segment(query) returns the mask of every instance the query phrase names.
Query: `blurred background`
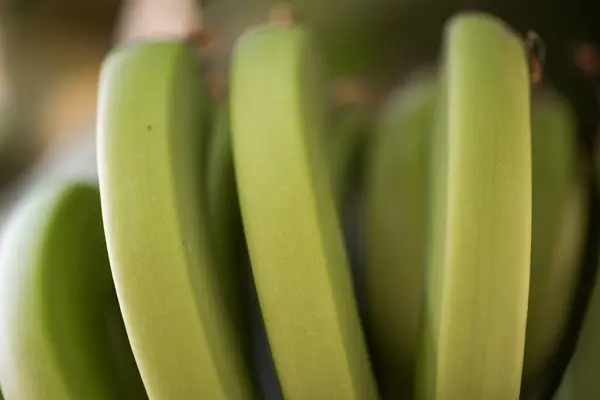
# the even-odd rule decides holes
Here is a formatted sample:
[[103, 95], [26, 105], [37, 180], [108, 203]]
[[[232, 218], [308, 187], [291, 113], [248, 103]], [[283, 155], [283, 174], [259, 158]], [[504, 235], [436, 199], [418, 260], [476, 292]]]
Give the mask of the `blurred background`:
[[[232, 42], [246, 27], [266, 20], [270, 8], [279, 3], [273, 0], [42, 0], [2, 0], [0, 12], [0, 218], [24, 189], [38, 180], [71, 174], [94, 175], [93, 143], [98, 72], [105, 55], [113, 46], [142, 37], [168, 35], [189, 36], [202, 30], [204, 39], [211, 41], [206, 50], [211, 76], [226, 76], [227, 60]], [[457, 10], [474, 9], [492, 11], [508, 21], [522, 33], [533, 30], [541, 36], [547, 47], [544, 78], [566, 95], [577, 110], [582, 148], [591, 152], [595, 145], [600, 62], [598, 58], [599, 26], [595, 21], [599, 7], [596, 1], [439, 0], [296, 0], [289, 3], [304, 22], [312, 26], [334, 77], [359, 79], [368, 86], [371, 100], [376, 103], [415, 69], [436, 62], [444, 20]]]
[[[94, 164], [93, 153], [94, 119], [99, 68], [106, 54], [113, 46], [142, 37], [168, 35], [186, 36], [202, 30], [210, 42], [206, 52], [212, 76], [226, 76], [227, 60], [232, 42], [246, 27], [266, 20], [270, 8], [279, 3], [273, 0], [57, 0], [3, 0], [0, 11], [0, 216], [27, 186], [41, 179], [66, 174], [81, 174], [93, 176]], [[382, 98], [416, 68], [436, 62], [444, 20], [459, 9], [478, 9], [492, 11], [508, 21], [522, 33], [534, 29], [543, 39], [548, 49], [543, 76], [569, 98], [579, 116], [581, 144], [589, 152], [595, 147], [598, 79], [600, 67], [597, 48], [600, 38], [599, 25], [595, 23], [598, 7], [597, 1], [441, 0], [296, 0], [289, 3], [304, 22], [312, 26], [334, 77], [358, 78], [368, 86], [374, 102]]]

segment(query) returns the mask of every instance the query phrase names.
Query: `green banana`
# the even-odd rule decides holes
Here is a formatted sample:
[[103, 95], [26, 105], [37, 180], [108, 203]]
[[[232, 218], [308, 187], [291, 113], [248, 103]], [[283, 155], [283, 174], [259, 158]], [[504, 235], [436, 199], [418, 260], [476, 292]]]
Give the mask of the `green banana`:
[[436, 76], [425, 76], [411, 81], [399, 91], [394, 92], [378, 116], [377, 131], [368, 155], [365, 189], [366, 268], [365, 275], [367, 325], [373, 340], [373, 347], [382, 370], [381, 375], [389, 375], [390, 384], [395, 385], [410, 382], [418, 347], [418, 326], [425, 260], [426, 232], [426, 178], [429, 160], [427, 151], [438, 88]]
[[0, 249], [0, 318], [3, 333], [0, 337], [0, 380], [4, 394], [8, 399], [140, 399], [147, 398], [128, 342], [111, 276], [102, 223], [99, 192], [95, 186], [74, 182], [53, 186], [46, 186], [32, 192], [14, 212], [7, 225]]
[[432, 204], [427, 264], [426, 293], [422, 314], [421, 349], [417, 375], [417, 399], [518, 399], [520, 390], [527, 314], [531, 236], [531, 184], [530, 87], [526, 54], [522, 39], [497, 18], [481, 13], [467, 13], [452, 17], [446, 28], [442, 84], [433, 154]]
[[532, 97], [532, 168], [533, 186], [531, 278], [523, 377], [525, 382], [539, 379], [548, 366], [564, 334], [579, 275], [579, 258], [582, 252], [584, 228], [586, 216], [586, 189], [577, 160], [576, 123], [574, 112], [561, 96], [550, 89], [544, 89]]
[[367, 138], [369, 127], [369, 122], [365, 110], [358, 106], [350, 106], [350, 107], [339, 110], [339, 114], [334, 117], [334, 123], [333, 134], [329, 135], [326, 139], [332, 177], [332, 183], [333, 187], [332, 191], [335, 203], [341, 205], [349, 194], [356, 175], [360, 172], [360, 167], [364, 150], [367, 144]]
[[[215, 260], [226, 301], [227, 313], [233, 320], [237, 331], [241, 332], [247, 328], [249, 323], [245, 313], [242, 295], [246, 288], [244, 279], [246, 272], [244, 261], [245, 246], [235, 178], [231, 144], [228, 102], [224, 100], [217, 103], [215, 107], [212, 133], [208, 145], [206, 176], [207, 217], [211, 243]], [[247, 356], [251, 350], [250, 335], [243, 335], [244, 344], [243, 351]]]
[[[228, 290], [229, 297], [234, 297], [238, 289], [233, 286], [239, 282], [235, 278], [235, 268], [240, 266], [241, 262], [240, 255], [243, 244], [243, 235], [236, 190], [229, 127], [229, 112], [226, 104], [220, 104], [215, 113], [214, 128], [210, 139], [206, 172], [207, 194], [207, 217], [209, 221], [208, 225], [211, 231], [212, 246], [215, 256], [215, 260], [221, 272], [232, 276], [225, 280], [230, 286]], [[239, 310], [234, 313], [239, 314]]]
[[[428, 143], [438, 86], [436, 76], [421, 74], [391, 96], [381, 114], [378, 132], [373, 141], [367, 172], [365, 221], [367, 232], [367, 263], [366, 275], [368, 322], [378, 360], [393, 385], [401, 384], [399, 377], [411, 375], [417, 355], [415, 349], [418, 338], [418, 321], [425, 261], [426, 173], [429, 164]], [[578, 258], [582, 249], [586, 206], [585, 189], [577, 168], [574, 117], [567, 103], [551, 89], [542, 89], [533, 97], [532, 112], [532, 263], [526, 346], [524, 364], [524, 381], [531, 381], [544, 372], [561, 338], [578, 274]]]
[[234, 48], [231, 77], [231, 124], [234, 161], [244, 227], [256, 286], [274, 362], [284, 397], [292, 399], [372, 399], [378, 397], [358, 316], [352, 285], [331, 186], [331, 173], [325, 157], [325, 97], [316, 54], [312, 48], [308, 33], [299, 26], [273, 26], [255, 27], [241, 36]]
[[98, 166], [104, 224], [114, 280], [132, 349], [149, 397], [153, 399], [247, 399], [253, 396], [249, 374], [242, 356], [242, 337], [248, 333], [236, 331], [225, 306], [226, 300], [211, 248], [204, 195], [206, 130], [202, 120], [208, 108], [206, 95], [195, 53], [189, 46], [176, 40], [143, 41], [118, 49], [106, 60], [101, 73], [99, 101]]
[[598, 379], [598, 371], [600, 367], [600, 342], [597, 340], [600, 335], [600, 275], [597, 275], [592, 294], [586, 312], [582, 327], [579, 333], [575, 351], [571, 359], [558, 389], [553, 398], [555, 400], [597, 400], [600, 396], [600, 382]]

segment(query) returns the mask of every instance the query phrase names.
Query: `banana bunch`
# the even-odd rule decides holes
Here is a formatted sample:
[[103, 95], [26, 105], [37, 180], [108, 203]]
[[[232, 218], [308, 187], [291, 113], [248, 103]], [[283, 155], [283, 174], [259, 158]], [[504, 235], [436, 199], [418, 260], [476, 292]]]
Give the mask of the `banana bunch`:
[[[392, 95], [380, 118], [379, 134], [373, 141], [367, 178], [365, 223], [367, 234], [367, 265], [365, 279], [368, 295], [369, 324], [373, 335], [375, 352], [380, 354], [381, 363], [391, 376], [412, 379], [417, 355], [421, 306], [426, 272], [428, 200], [431, 195], [432, 173], [428, 170], [434, 156], [429, 150], [433, 144], [436, 107], [441, 91], [440, 84], [431, 70], [420, 73]], [[581, 163], [577, 161], [575, 117], [569, 104], [554, 89], [544, 87], [533, 90], [531, 106], [532, 232], [530, 282], [526, 343], [524, 358], [524, 377], [527, 382], [535, 381], [547, 368], [565, 332], [565, 326], [579, 276], [579, 263], [582, 254], [587, 210], [586, 184]]]
[[[418, 72], [373, 112], [364, 104], [341, 107], [327, 96], [332, 83], [309, 30], [291, 20], [276, 20], [247, 30], [233, 48], [228, 93], [217, 97], [207, 87], [201, 58], [189, 43], [173, 38], [140, 41], [115, 49], [105, 61], [100, 78], [97, 149], [98, 183], [70, 180], [34, 191], [11, 215], [0, 243], [0, 383], [6, 400], [69, 399], [331, 399], [514, 400], [524, 397], [524, 388], [548, 378], [571, 322], [572, 305], [580, 282], [586, 223], [589, 213], [587, 176], [576, 145], [577, 118], [569, 103], [551, 85], [532, 85], [529, 50], [522, 38], [499, 18], [483, 13], [461, 13], [448, 20], [440, 66]], [[600, 360], [597, 338], [599, 291], [594, 289], [574, 354], [555, 399], [592, 400], [600, 397], [593, 373]], [[348, 245], [348, 209], [360, 217], [361, 243]], [[276, 388], [261, 384], [267, 368], [256, 359], [268, 358]], [[267, 357], [257, 356], [257, 330], [268, 342]], [[364, 202], [352, 203], [357, 187]]]

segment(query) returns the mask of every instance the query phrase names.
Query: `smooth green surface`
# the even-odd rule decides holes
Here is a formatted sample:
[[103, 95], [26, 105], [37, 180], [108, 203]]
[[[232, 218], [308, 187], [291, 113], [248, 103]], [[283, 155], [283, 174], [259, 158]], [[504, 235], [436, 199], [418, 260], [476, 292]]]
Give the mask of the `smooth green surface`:
[[367, 322], [378, 360], [384, 373], [389, 376], [392, 385], [406, 384], [406, 379], [411, 379], [417, 354], [419, 315], [421, 304], [426, 241], [427, 191], [427, 174], [430, 158], [429, 137], [433, 127], [434, 109], [438, 91], [437, 78], [432, 76], [414, 81], [394, 92], [382, 109], [366, 164], [367, 168], [365, 183], [365, 214], [367, 267], [365, 271]]
[[333, 187], [332, 191], [336, 204], [342, 205], [349, 194], [353, 184], [357, 181], [356, 176], [359, 172], [363, 161], [363, 156], [368, 142], [369, 128], [369, 123], [365, 111], [358, 106], [350, 106], [350, 107], [339, 110], [339, 114], [335, 116], [333, 132], [327, 132], [326, 145], [328, 149], [328, 156], [330, 161]]
[[236, 266], [240, 267], [241, 259], [240, 255], [243, 236], [235, 181], [229, 124], [229, 111], [226, 104], [218, 104], [214, 117], [213, 131], [209, 143], [207, 158], [207, 176], [206, 180], [207, 186], [207, 215], [212, 233], [214, 251], [216, 260], [222, 268], [234, 275]]
[[[215, 263], [219, 276], [219, 282], [222, 286], [227, 312], [233, 319], [238, 331], [249, 331], [249, 322], [244, 302], [244, 296], [247, 291], [247, 279], [248, 275], [245, 262], [245, 245], [235, 178], [231, 142], [228, 100], [215, 104], [213, 118], [212, 133], [209, 141], [207, 157], [206, 180], [207, 216], [210, 230], [211, 248], [215, 257]], [[250, 334], [242, 336], [245, 354], [249, 354], [252, 339]]]
[[577, 154], [576, 119], [573, 111], [567, 102], [551, 89], [544, 89], [534, 95], [532, 105], [532, 173], [533, 185], [531, 279], [524, 367], [524, 380], [537, 379], [543, 374], [563, 337], [579, 275], [580, 259], [584, 241], [586, 210], [586, 188], [581, 172], [578, 168]]
[[437, 139], [445, 146], [437, 149], [443, 154], [434, 167], [431, 244], [428, 251], [427, 292], [423, 313], [422, 350], [424, 355], [419, 370], [419, 399], [519, 399], [527, 314], [531, 236], [531, 143], [529, 74], [522, 40], [499, 20], [481, 13], [459, 14], [449, 22], [445, 32], [444, 71], [444, 87], [438, 116], [441, 120]]
[[372, 399], [377, 397], [374, 382], [358, 317], [346, 256], [332, 192], [330, 167], [325, 157], [325, 86], [318, 74], [317, 56], [312, 52], [307, 33], [301, 27], [276, 27], [262, 26], [245, 33], [234, 48], [231, 82], [231, 118], [235, 168], [246, 236], [257, 290], [275, 366], [284, 397], [288, 399]]
[[553, 400], [595, 400], [600, 398], [600, 381], [598, 378], [598, 372], [600, 368], [600, 331], [600, 277], [597, 277], [585, 317], [582, 328], [579, 334], [575, 352], [567, 368], [560, 386]]
[[[389, 376], [391, 386], [402, 385], [401, 376], [410, 376], [417, 356], [418, 326], [425, 266], [425, 241], [427, 172], [433, 146], [429, 143], [438, 85], [436, 75], [425, 75], [403, 87], [390, 98], [382, 111], [367, 166], [365, 221], [367, 232], [367, 263], [366, 276], [368, 324], [382, 372]], [[524, 378], [528, 383], [543, 373], [562, 338], [578, 275], [586, 214], [586, 191], [577, 165], [575, 121], [571, 108], [557, 93], [549, 89], [540, 89], [532, 99], [532, 252], [530, 294], [524, 372]]]
[[249, 333], [235, 331], [226, 311], [211, 250], [203, 196], [205, 173], [202, 146], [206, 143], [202, 120], [207, 107], [199, 66], [193, 50], [176, 41], [141, 42], [116, 50], [104, 65], [100, 81], [98, 149], [99, 177], [106, 235], [113, 275], [130, 341], [148, 394], [153, 399], [243, 399], [251, 397], [249, 378], [242, 360], [240, 336]]
[[5, 228], [5, 236], [0, 247], [0, 324], [3, 328], [0, 338], [0, 380], [4, 394], [8, 399], [72, 399], [142, 399], [146, 397], [125, 333], [110, 272], [103, 231], [98, 188], [84, 184], [70, 183], [58, 186], [44, 187], [31, 193], [15, 212]]

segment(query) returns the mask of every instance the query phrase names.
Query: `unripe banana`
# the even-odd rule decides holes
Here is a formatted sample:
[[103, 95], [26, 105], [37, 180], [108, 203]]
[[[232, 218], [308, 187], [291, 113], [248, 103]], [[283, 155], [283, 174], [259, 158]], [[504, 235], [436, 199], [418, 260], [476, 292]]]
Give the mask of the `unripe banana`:
[[[418, 339], [418, 322], [424, 270], [426, 198], [429, 136], [438, 86], [436, 76], [420, 74], [419, 78], [392, 95], [380, 116], [379, 128], [370, 153], [366, 183], [367, 270], [366, 274], [368, 322], [382, 375], [389, 375], [390, 385], [402, 385], [400, 377], [411, 375], [416, 359], [415, 345]], [[551, 89], [542, 89], [534, 96], [532, 106], [532, 171], [533, 189], [531, 290], [529, 304], [524, 376], [528, 382], [543, 373], [563, 336], [565, 324], [577, 280], [586, 212], [586, 190], [577, 166], [574, 117], [568, 104]]]
[[422, 315], [421, 350], [418, 372], [418, 399], [519, 399], [527, 314], [531, 236], [531, 185], [530, 88], [528, 68], [523, 41], [500, 20], [482, 13], [471, 13], [455, 16], [447, 25], [438, 126], [434, 137], [431, 219], [427, 264], [426, 293]]
[[418, 325], [425, 263], [427, 195], [428, 146], [438, 89], [436, 75], [415, 79], [398, 92], [394, 92], [381, 112], [366, 164], [365, 194], [366, 260], [365, 278], [367, 321], [381, 375], [389, 375], [390, 385], [410, 385], [417, 355], [418, 339]]
[[600, 369], [600, 342], [598, 339], [600, 336], [600, 275], [596, 275], [596, 280], [578, 339], [575, 352], [572, 357], [553, 400], [595, 400], [600, 398], [600, 381], [598, 378], [598, 372]]
[[241, 310], [239, 291], [244, 289], [240, 285], [240, 275], [243, 269], [243, 260], [241, 256], [244, 250], [243, 231], [235, 181], [229, 124], [229, 113], [228, 106], [225, 102], [216, 105], [213, 126], [213, 131], [208, 145], [206, 177], [207, 215], [209, 224], [211, 244], [215, 258], [225, 291], [225, 296], [230, 300], [226, 305], [233, 307], [227, 312], [235, 317], [234, 321], [239, 322], [243, 317]]
[[326, 145], [329, 151], [328, 154], [330, 161], [333, 187], [332, 191], [336, 204], [342, 205], [349, 193], [357, 173], [359, 172], [363, 154], [367, 143], [368, 121], [365, 111], [358, 106], [351, 106], [346, 109], [339, 110], [340, 114], [335, 119], [333, 133], [327, 139]]
[[317, 56], [312, 47], [307, 33], [298, 26], [262, 26], [246, 32], [238, 41], [234, 49], [231, 82], [231, 117], [234, 160], [243, 220], [256, 286], [275, 365], [284, 397], [290, 399], [375, 399], [377, 395], [359, 319], [331, 186], [331, 171], [326, 161], [324, 149], [326, 128], [323, 83], [319, 75]]
[[[248, 315], [247, 303], [248, 289], [251, 284], [247, 259], [234, 170], [230, 130], [228, 100], [217, 100], [213, 105], [213, 112], [212, 133], [208, 143], [206, 178], [207, 218], [210, 237], [211, 248], [215, 257], [214, 261], [225, 301], [226, 313], [233, 322], [235, 330], [239, 332], [249, 331], [251, 322]], [[242, 350], [248, 369], [251, 363], [252, 339], [251, 334], [239, 335], [242, 342]]]
[[586, 212], [586, 188], [577, 163], [576, 121], [574, 113], [568, 103], [556, 93], [547, 88], [533, 96], [532, 109], [532, 166], [533, 186], [531, 278], [523, 377], [525, 382], [537, 380], [544, 373], [564, 336], [565, 329], [579, 275], [579, 263], [584, 239]]
[[30, 194], [14, 212], [5, 228], [0, 249], [0, 325], [3, 331], [0, 340], [0, 381], [6, 399], [59, 399], [147, 399], [125, 332], [110, 271], [102, 224], [99, 193], [97, 187], [73, 182], [39, 188]]
[[202, 119], [207, 110], [206, 97], [196, 56], [186, 44], [166, 39], [162, 41], [139, 42], [117, 50], [105, 63], [101, 76], [99, 101], [98, 164], [104, 224], [114, 280], [129, 339], [147, 391], [151, 399], [246, 399], [252, 397], [250, 379], [241, 351], [241, 336], [249, 333], [235, 331], [226, 307], [210, 244], [204, 195], [206, 174], [205, 146], [207, 133]]

